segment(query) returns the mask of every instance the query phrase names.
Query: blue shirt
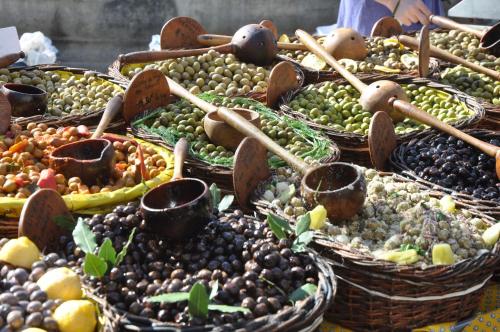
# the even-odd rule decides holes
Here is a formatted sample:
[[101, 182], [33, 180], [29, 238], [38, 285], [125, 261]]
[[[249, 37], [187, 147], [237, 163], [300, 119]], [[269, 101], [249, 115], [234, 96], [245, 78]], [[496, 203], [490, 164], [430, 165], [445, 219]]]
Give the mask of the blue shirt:
[[[391, 11], [383, 5], [373, 0], [341, 0], [337, 23], [337, 27], [348, 27], [358, 31], [361, 35], [369, 36], [374, 23], [384, 16], [392, 16]], [[434, 15], [444, 15], [444, 10], [441, 1], [437, 0], [422, 0]], [[423, 26], [419, 23], [408, 26], [403, 25], [404, 31], [413, 31], [418, 30]]]

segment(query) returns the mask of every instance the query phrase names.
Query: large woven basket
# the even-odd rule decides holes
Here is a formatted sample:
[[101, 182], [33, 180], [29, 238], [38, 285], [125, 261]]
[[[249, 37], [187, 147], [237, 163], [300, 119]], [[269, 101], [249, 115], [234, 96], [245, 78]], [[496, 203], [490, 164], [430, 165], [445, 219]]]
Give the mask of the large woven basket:
[[[302, 89], [283, 95], [280, 101], [280, 109], [283, 113], [305, 122], [312, 128], [320, 130], [325, 134], [340, 147], [342, 154], [342, 160], [351, 162], [370, 167], [371, 163], [368, 150], [368, 145], [367, 136], [349, 132], [343, 132], [335, 130], [328, 126], [315, 123], [301, 113], [295, 111], [288, 105], [298, 93], [306, 89], [306, 85]], [[364, 74], [358, 76], [362, 81], [368, 84], [375, 81], [384, 79], [394, 81], [400, 84], [407, 84], [411, 83], [419, 85], [423, 85], [441, 90], [450, 94], [466, 105], [474, 114], [470, 117], [452, 122], [451, 125], [457, 128], [467, 128], [472, 127], [480, 121], [484, 117], [485, 111], [483, 107], [473, 98], [449, 86], [445, 85], [423, 78], [417, 78], [409, 76], [393, 75], [380, 75]], [[397, 136], [398, 142], [399, 143], [424, 136], [433, 130], [431, 127], [424, 130], [420, 130]], [[342, 78], [338, 78], [333, 80], [336, 84], [347, 84], [346, 80]], [[319, 83], [315, 85], [321, 87], [325, 83]]]
[[[49, 114], [38, 115], [27, 117], [21, 117], [13, 118], [12, 122], [23, 126], [31, 122], [40, 123], [46, 123], [47, 125], [58, 126], [74, 126], [82, 124], [86, 125], [92, 128], [96, 127], [104, 111], [104, 109], [96, 111], [79, 114], [71, 114], [60, 116], [56, 116]], [[126, 86], [122, 81], [117, 80], [109, 75], [86, 69], [80, 68], [74, 68], [58, 65], [36, 65], [38, 66], [20, 67], [7, 68], [12, 71], [28, 70], [57, 71], [68, 72], [77, 75], [82, 75], [86, 72], [90, 72], [95, 73], [98, 78], [120, 87], [124, 90]], [[124, 121], [120, 119], [112, 122], [108, 127], [108, 131], [112, 131], [115, 132], [126, 128]]]
[[[491, 254], [484, 255], [478, 258], [464, 260], [456, 264], [447, 266], [435, 266], [425, 269], [412, 266], [404, 266], [385, 261], [374, 260], [371, 256], [329, 239], [326, 235], [316, 232], [313, 247], [317, 252], [331, 264], [338, 280], [339, 287], [334, 302], [325, 315], [326, 319], [354, 331], [410, 331], [411, 329], [441, 322], [460, 320], [468, 317], [477, 309], [486, 284], [493, 277], [500, 261], [500, 243], [496, 244]], [[266, 201], [258, 198], [253, 201], [259, 214], [266, 215], [270, 213], [276, 214], [294, 224], [296, 220]], [[392, 173], [378, 173], [383, 176], [393, 175], [396, 182], [413, 182], [422, 190], [429, 190], [422, 184]], [[471, 215], [483, 218], [486, 222], [494, 223], [494, 219], [469, 208]], [[430, 195], [437, 198], [443, 197], [444, 193], [431, 191]], [[464, 208], [468, 207], [457, 201], [457, 206]]]
[[[423, 137], [406, 142], [398, 146], [393, 152], [389, 160], [392, 167], [396, 172], [400, 173], [404, 176], [412, 179], [431, 190], [436, 190], [450, 195], [463, 206], [473, 209], [500, 220], [500, 205], [494, 201], [482, 200], [466, 194], [457, 192], [453, 190], [425, 180], [418, 176], [407, 164], [405, 159], [408, 149], [418, 141], [423, 142], [430, 142], [439, 134], [433, 133]], [[483, 139], [497, 138], [500, 137], [500, 132], [496, 132], [485, 130], [467, 130], [466, 132], [478, 138]]]
[[[227, 192], [232, 192], [233, 190], [232, 167], [217, 165], [213, 165], [189, 155], [186, 160], [186, 172], [191, 177], [199, 178], [208, 183], [215, 183], [223, 190]], [[132, 124], [130, 129], [134, 136], [139, 137], [145, 140], [165, 147], [170, 150], [173, 150], [173, 145], [163, 140], [161, 136], [154, 133], [148, 132], [142, 128], [137, 128], [132, 120]], [[329, 154], [320, 160], [320, 162], [330, 162], [337, 161], [340, 157], [340, 150], [334, 142], [328, 142], [329, 148]], [[146, 112], [139, 116], [146, 116], [150, 113]]]

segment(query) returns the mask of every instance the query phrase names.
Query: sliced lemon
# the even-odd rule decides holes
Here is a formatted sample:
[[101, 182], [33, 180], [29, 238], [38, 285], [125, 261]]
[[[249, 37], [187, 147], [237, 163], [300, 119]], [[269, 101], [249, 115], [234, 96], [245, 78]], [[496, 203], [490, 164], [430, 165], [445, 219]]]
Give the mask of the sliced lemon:
[[404, 47], [399, 41], [398, 39], [394, 38], [386, 38], [388, 39], [384, 39], [383, 44], [384, 46], [389, 47], [398, 47], [401, 49], [405, 48]]
[[418, 56], [414, 53], [406, 53], [401, 56], [400, 60], [406, 68], [410, 69], [419, 64], [419, 60]]
[[395, 69], [379, 65], [375, 65], [374, 68], [375, 71], [377, 71], [385, 73], [399, 73], [402, 71], [399, 69]]
[[326, 66], [326, 62], [322, 59], [318, 57], [314, 54], [310, 53], [305, 56], [301, 62], [301, 64], [312, 69], [317, 70], [323, 70]]

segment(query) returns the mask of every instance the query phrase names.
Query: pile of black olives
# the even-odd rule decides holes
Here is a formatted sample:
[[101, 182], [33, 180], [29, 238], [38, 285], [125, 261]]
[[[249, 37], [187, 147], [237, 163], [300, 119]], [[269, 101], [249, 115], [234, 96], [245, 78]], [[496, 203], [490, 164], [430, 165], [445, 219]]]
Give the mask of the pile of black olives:
[[[123, 206], [118, 206], [108, 215], [96, 215], [85, 220], [94, 232], [98, 245], [107, 237], [112, 239], [115, 249], [121, 250], [133, 227], [137, 227], [136, 235], [122, 264], [112, 269], [108, 275], [99, 280], [91, 278], [86, 279], [95, 286], [99, 286], [99, 292], [115, 307], [133, 314], [165, 322], [179, 323], [184, 325], [223, 324], [241, 323], [262, 316], [275, 313], [291, 305], [287, 296], [306, 283], [318, 284], [317, 268], [312, 258], [305, 254], [296, 254], [290, 248], [292, 242], [288, 239], [277, 240], [266, 224], [245, 215], [239, 210], [214, 217], [200, 234], [177, 245], [145, 231], [145, 223], [135, 202]], [[217, 279], [218, 283], [218, 291], [213, 299], [215, 303], [248, 308], [251, 313], [223, 313], [210, 310], [208, 319], [190, 318], [186, 301], [174, 303], [153, 303], [144, 301], [146, 297], [173, 292], [188, 292], [196, 282], [201, 282], [208, 291]], [[68, 260], [80, 265], [83, 260], [83, 252], [70, 240], [65, 246]]]
[[[442, 134], [436, 136], [432, 139], [419, 141], [414, 144], [410, 144], [405, 157], [405, 161], [409, 168], [415, 171], [417, 175], [426, 180], [444, 187], [452, 189], [458, 192], [467, 194], [479, 199], [489, 200], [500, 202], [500, 183], [497, 179], [495, 171], [495, 159], [470, 146], [464, 142], [451, 136]], [[494, 145], [500, 146], [500, 139], [495, 138], [485, 140]]]
[[[53, 312], [62, 302], [62, 300], [53, 300], [48, 298], [48, 294], [39, 287], [36, 282], [46, 272], [48, 268], [55, 267], [62, 267], [67, 265], [66, 259], [61, 259], [55, 252], [47, 255], [40, 261], [34, 262], [30, 270], [18, 267], [17, 268], [7, 264], [1, 266], [0, 271], [0, 331], [20, 331], [30, 327], [36, 327], [41, 328], [47, 331], [59, 331], [57, 321], [52, 317]], [[0, 242], [5, 242], [8, 240], [3, 238]]]

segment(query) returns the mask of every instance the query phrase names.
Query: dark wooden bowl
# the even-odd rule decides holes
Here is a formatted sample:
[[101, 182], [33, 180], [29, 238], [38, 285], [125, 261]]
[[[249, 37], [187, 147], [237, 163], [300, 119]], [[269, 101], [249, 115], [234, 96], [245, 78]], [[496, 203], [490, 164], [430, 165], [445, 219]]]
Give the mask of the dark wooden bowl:
[[41, 115], [45, 113], [47, 109], [48, 96], [47, 92], [34, 86], [22, 84], [11, 83], [7, 83], [1, 86], [1, 92], [6, 96], [10, 103], [12, 108], [12, 116], [19, 117], [26, 117], [36, 115]]
[[[204, 128], [207, 135], [211, 142], [217, 145], [223, 146], [227, 149], [234, 151], [236, 150], [241, 142], [246, 136], [243, 135], [238, 131], [226, 123], [219, 116], [217, 112], [209, 112], [204, 119]], [[260, 117], [258, 112], [240, 108], [234, 108], [233, 111], [242, 116], [260, 129]]]
[[337, 221], [349, 219], [355, 215], [360, 209], [365, 201], [367, 189], [365, 179], [361, 170], [356, 166], [352, 164], [339, 162], [321, 165], [309, 170], [303, 178], [301, 185], [301, 192], [308, 205], [311, 207], [321, 204], [326, 208], [328, 216], [331, 221]]
[[141, 198], [141, 209], [148, 231], [175, 241], [184, 241], [200, 232], [206, 225], [209, 222], [212, 211], [212, 204], [209, 189], [206, 183], [200, 180], [191, 178], [187, 178], [166, 183], [150, 190]]
[[112, 144], [109, 140], [103, 139], [86, 139], [88, 140], [79, 141], [63, 145], [52, 152], [49, 158], [49, 165], [58, 173], [62, 173], [67, 178], [76, 177], [80, 177], [83, 182], [88, 185], [103, 184], [107, 183], [113, 172], [115, 164], [115, 152]]

